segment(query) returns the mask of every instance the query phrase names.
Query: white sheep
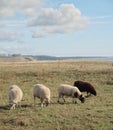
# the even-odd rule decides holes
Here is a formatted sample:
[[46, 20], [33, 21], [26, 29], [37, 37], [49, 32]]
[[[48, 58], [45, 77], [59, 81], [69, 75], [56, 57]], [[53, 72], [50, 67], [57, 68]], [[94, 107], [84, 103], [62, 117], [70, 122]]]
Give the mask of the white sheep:
[[33, 86], [35, 87], [33, 89], [34, 103], [34, 107], [35, 105], [35, 100], [36, 96], [38, 98], [40, 98], [41, 103], [41, 107], [43, 107], [43, 103], [45, 102], [47, 107], [50, 102], [50, 89], [42, 84], [37, 84]]
[[21, 101], [23, 97], [23, 93], [21, 89], [16, 85], [12, 85], [9, 89], [9, 103], [11, 106], [10, 110], [11, 109], [15, 109], [15, 106], [19, 104], [20, 104], [21, 107]]
[[76, 102], [74, 99], [77, 98], [83, 103], [84, 103], [85, 99], [82, 95], [78, 88], [67, 84], [61, 84], [58, 89], [58, 103], [59, 101], [59, 100], [61, 97], [64, 101], [65, 102], [64, 96], [69, 96], [73, 98], [73, 102], [73, 103], [77, 103]]

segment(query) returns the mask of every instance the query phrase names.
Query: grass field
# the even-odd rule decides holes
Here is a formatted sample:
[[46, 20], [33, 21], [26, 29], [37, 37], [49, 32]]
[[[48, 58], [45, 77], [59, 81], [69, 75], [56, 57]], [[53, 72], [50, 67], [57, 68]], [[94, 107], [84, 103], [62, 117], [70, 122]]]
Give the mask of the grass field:
[[[57, 61], [53, 62], [48, 62], [26, 63], [0, 63], [0, 130], [58, 130], [113, 130], [113, 67], [111, 62], [81, 61]], [[71, 84], [72, 86], [75, 80], [83, 80], [91, 82], [94, 85], [97, 92], [97, 96], [92, 96], [86, 99], [85, 103], [82, 103], [77, 99], [78, 104], [73, 104], [71, 98], [66, 98], [66, 102], [65, 105], [61, 99], [62, 104], [57, 104], [57, 87], [62, 83]], [[33, 85], [37, 83], [41, 83], [49, 87], [51, 91], [51, 104], [47, 107], [41, 108], [39, 99], [37, 99], [37, 105], [35, 108], [33, 105], [33, 98], [32, 93]], [[15, 84], [20, 86], [24, 93], [24, 95], [22, 103], [22, 107], [14, 110], [9, 110], [8, 101], [8, 90], [10, 85]], [[87, 93], [82, 93], [85, 95]]]

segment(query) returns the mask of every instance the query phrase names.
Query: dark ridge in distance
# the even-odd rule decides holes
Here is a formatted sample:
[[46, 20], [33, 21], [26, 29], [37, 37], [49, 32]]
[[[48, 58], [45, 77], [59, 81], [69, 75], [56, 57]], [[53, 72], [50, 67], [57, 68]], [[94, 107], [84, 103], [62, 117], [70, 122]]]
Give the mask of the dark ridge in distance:
[[30, 60], [28, 61], [32, 60], [30, 61], [35, 60], [37, 61], [38, 60], [43, 60], [41, 61], [46, 60], [88, 60], [103, 61], [112, 61], [113, 63], [113, 57], [111, 56], [112, 57], [108, 56], [79, 56], [65, 57], [50, 56], [46, 55], [24, 55], [18, 54], [14, 54], [12, 55], [6, 55], [8, 56], [4, 55], [0, 55], [1, 60], [2, 59], [5, 58], [3, 59], [9, 58], [7, 59], [18, 57], [24, 58], [26, 60]]

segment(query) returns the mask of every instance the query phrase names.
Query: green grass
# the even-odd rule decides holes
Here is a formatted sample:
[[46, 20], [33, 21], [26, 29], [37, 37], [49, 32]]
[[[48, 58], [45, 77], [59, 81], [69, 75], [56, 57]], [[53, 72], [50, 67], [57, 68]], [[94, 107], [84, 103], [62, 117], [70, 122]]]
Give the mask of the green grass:
[[[54, 62], [48, 62], [26, 63], [1, 63], [0, 66], [0, 130], [37, 130], [35, 129], [42, 130], [113, 130], [113, 67], [111, 62], [107, 62], [85, 61], [58, 61]], [[61, 101], [61, 105], [57, 103], [57, 87], [62, 83], [71, 84], [72, 86], [75, 80], [83, 80], [91, 82], [95, 87], [97, 91], [97, 96], [92, 96], [86, 99], [85, 103], [82, 104], [79, 100], [77, 100], [78, 104], [73, 104], [71, 98], [66, 98], [66, 104]], [[33, 84], [40, 83], [44, 84], [50, 88], [51, 92], [51, 104], [47, 107], [41, 108], [39, 99], [37, 99], [37, 105], [35, 108], [33, 105], [33, 98], [32, 94]], [[9, 110], [8, 101], [8, 90], [11, 84], [16, 84], [20, 86], [24, 93], [24, 95], [22, 103], [22, 107], [14, 110]], [[85, 95], [87, 93], [82, 93]]]

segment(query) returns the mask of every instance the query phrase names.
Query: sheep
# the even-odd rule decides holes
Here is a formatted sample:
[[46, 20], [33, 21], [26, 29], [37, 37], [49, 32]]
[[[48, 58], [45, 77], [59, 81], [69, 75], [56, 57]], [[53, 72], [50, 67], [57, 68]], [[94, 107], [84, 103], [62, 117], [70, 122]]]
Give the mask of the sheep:
[[61, 98], [61, 96], [65, 103], [65, 101], [64, 96], [68, 96], [72, 97], [73, 101], [73, 103], [77, 103], [77, 102], [73, 100], [76, 98], [78, 98], [83, 104], [85, 100], [85, 99], [82, 95], [78, 88], [67, 84], [61, 84], [58, 88], [58, 103], [60, 98]]
[[82, 92], [87, 92], [87, 97], [91, 95], [92, 94], [96, 96], [97, 94], [97, 93], [93, 85], [88, 82], [78, 80], [74, 82], [74, 86], [75, 86]]
[[42, 109], [43, 107], [44, 100], [47, 107], [50, 102], [50, 89], [42, 84], [35, 84], [33, 89], [34, 103], [34, 107], [35, 105], [35, 100], [36, 96], [38, 98], [40, 98], [41, 104]]
[[15, 109], [15, 106], [19, 104], [20, 104], [21, 107], [21, 101], [23, 97], [23, 93], [21, 89], [16, 85], [12, 85], [9, 89], [9, 105], [11, 105], [11, 108], [9, 109]]

